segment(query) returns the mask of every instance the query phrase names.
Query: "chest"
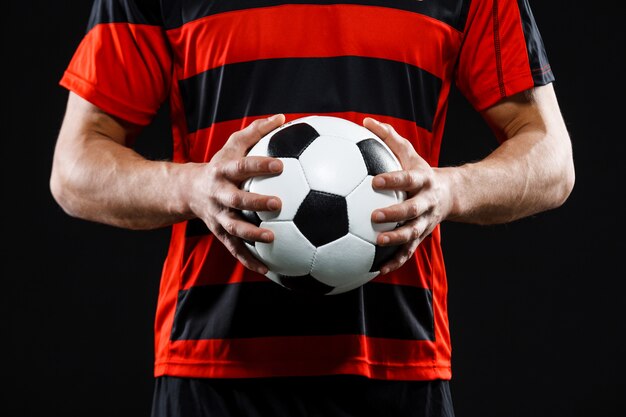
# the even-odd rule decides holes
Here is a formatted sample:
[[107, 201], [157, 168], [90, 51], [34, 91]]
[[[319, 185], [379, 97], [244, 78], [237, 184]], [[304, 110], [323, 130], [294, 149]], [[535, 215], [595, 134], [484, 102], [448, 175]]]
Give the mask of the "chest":
[[442, 79], [450, 75], [460, 47], [467, 0], [395, 0], [391, 1], [377, 0], [344, 1], [340, 4], [325, 0], [285, 2], [274, 0], [218, 0], [208, 1], [163, 1], [164, 15], [169, 16], [166, 22], [167, 34], [174, 56], [175, 71], [178, 79], [184, 79], [227, 64], [270, 59], [318, 57], [365, 56], [401, 62], [418, 67]]

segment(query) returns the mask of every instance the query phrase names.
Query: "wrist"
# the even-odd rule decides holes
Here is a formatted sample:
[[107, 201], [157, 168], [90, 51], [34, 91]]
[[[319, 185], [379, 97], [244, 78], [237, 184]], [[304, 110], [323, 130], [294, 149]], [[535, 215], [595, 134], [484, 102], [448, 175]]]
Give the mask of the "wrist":
[[439, 191], [439, 202], [441, 209], [442, 221], [449, 220], [453, 220], [462, 216], [463, 211], [462, 204], [463, 176], [462, 171], [465, 169], [462, 167], [447, 167], [443, 168], [434, 168], [437, 179]]
[[170, 200], [168, 208], [171, 214], [175, 214], [183, 219], [189, 219], [197, 217], [200, 210], [197, 196], [201, 195], [207, 187], [203, 180], [207, 177], [202, 174], [203, 168], [206, 164], [190, 163], [170, 163], [167, 168], [169, 177], [171, 177], [173, 186], [169, 195]]

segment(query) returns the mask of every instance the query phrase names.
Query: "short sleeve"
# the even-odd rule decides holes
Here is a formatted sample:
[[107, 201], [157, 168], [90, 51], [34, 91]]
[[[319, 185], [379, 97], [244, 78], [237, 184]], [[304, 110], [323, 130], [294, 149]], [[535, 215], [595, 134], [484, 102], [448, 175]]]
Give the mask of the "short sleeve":
[[455, 76], [455, 82], [461, 92], [475, 108], [480, 111], [492, 106], [501, 99], [536, 86], [550, 83], [555, 80], [547, 58], [543, 42], [531, 10], [528, 0], [472, 0], [470, 7]]
[[171, 80], [172, 64], [167, 40], [158, 9], [159, 0], [96, 0], [93, 5], [87, 31], [76, 50], [60, 81], [60, 85], [74, 92], [106, 112], [135, 124], [148, 125], [167, 97]]

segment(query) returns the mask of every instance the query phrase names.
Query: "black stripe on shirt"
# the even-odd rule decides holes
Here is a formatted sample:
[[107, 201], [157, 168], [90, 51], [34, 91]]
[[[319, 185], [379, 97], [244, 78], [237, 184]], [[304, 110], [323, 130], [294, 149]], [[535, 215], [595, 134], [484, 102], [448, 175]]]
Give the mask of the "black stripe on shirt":
[[408, 286], [394, 285], [371, 282], [358, 289], [337, 295], [313, 296], [286, 289], [268, 280], [267, 282], [251, 282], [193, 287], [179, 292], [171, 336], [171, 340], [187, 340], [287, 336], [360, 335], [374, 337], [409, 340], [434, 340], [434, 321], [431, 290]]
[[161, 16], [160, 0], [95, 0], [92, 7], [87, 29], [89, 30], [98, 24], [105, 23], [126, 23], [137, 24], [158, 25], [163, 26], [163, 20]]
[[554, 80], [554, 76], [549, 63], [542, 39], [530, 7], [528, 0], [518, 0], [524, 36], [526, 41], [526, 45], [532, 74], [535, 85], [544, 85], [548, 84]]
[[341, 1], [331, 0], [293, 0], [287, 2], [283, 0], [225, 0], [203, 1], [174, 0], [163, 2], [166, 29], [174, 29], [194, 20], [213, 15], [226, 12], [264, 7], [278, 6], [288, 4], [324, 5], [345, 4], [373, 6], [392, 8], [425, 15], [442, 22], [461, 32], [466, 22], [468, 6], [471, 0], [427, 0], [423, 1], [415, 0], [345, 0]]
[[442, 82], [439, 78], [413, 65], [384, 59], [348, 56], [325, 58], [295, 58], [259, 60], [225, 65], [179, 81], [180, 89], [185, 109], [188, 132], [191, 133], [210, 126], [214, 123], [247, 117], [281, 113], [327, 113], [351, 111], [393, 117], [413, 121], [422, 128], [431, 131], [439, 99]]
[[158, 25], [163, 26], [167, 29], [174, 29], [192, 21], [205, 17], [226, 12], [291, 4], [323, 5], [346, 4], [385, 7], [421, 14], [442, 22], [462, 32], [467, 19], [467, 13], [471, 0], [429, 0], [425, 1], [413, 0], [345, 0], [338, 2], [334, 0], [294, 0], [287, 2], [283, 0], [216, 0], [210, 1], [168, 0], [95, 0], [88, 26], [88, 30], [100, 23], [124, 23]]

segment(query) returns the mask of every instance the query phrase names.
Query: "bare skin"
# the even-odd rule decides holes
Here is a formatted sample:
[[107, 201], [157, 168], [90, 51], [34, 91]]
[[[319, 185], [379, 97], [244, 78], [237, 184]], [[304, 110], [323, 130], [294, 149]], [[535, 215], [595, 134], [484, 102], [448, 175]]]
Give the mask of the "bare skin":
[[[141, 129], [108, 115], [75, 94], [70, 93], [66, 112], [57, 141], [50, 181], [51, 192], [58, 203], [70, 216], [130, 229], [149, 229], [162, 227], [193, 218], [200, 218], [233, 255], [249, 269], [265, 274], [267, 268], [246, 249], [243, 240], [271, 242], [274, 237], [272, 232], [243, 221], [237, 214], [238, 210], [279, 210], [282, 204], [278, 198], [243, 192], [238, 186], [249, 177], [281, 172], [282, 164], [279, 160], [265, 157], [245, 157], [246, 152], [263, 136], [285, 122], [283, 114], [254, 122], [243, 130], [233, 133], [224, 146], [208, 163], [177, 163], [147, 160], [130, 148]], [[401, 228], [379, 235], [379, 244], [404, 246], [396, 257], [383, 266], [381, 273], [388, 273], [400, 267], [413, 253], [421, 241], [442, 221], [449, 220], [483, 224], [503, 223], [556, 207], [563, 203], [573, 188], [574, 174], [570, 142], [551, 84], [504, 100], [484, 112], [483, 116], [503, 144], [481, 162], [448, 168], [431, 168], [415, 151], [408, 141], [397, 134], [392, 127], [366, 117], [364, 125], [383, 139], [401, 160], [403, 171], [378, 175], [374, 181], [374, 187], [407, 191], [408, 199], [403, 203], [372, 212], [372, 220], [378, 222], [396, 221], [405, 223]]]
[[70, 93], [66, 112], [57, 141], [50, 182], [51, 192], [58, 203], [70, 216], [130, 229], [153, 229], [194, 218], [201, 218], [236, 258], [248, 268], [265, 274], [268, 269], [246, 249], [242, 239], [271, 243], [274, 237], [271, 230], [259, 228], [237, 217], [237, 210], [279, 210], [282, 204], [278, 198], [248, 193], [239, 189], [239, 184], [249, 177], [282, 172], [282, 162], [278, 159], [263, 157], [245, 157], [245, 153], [264, 135], [285, 122], [284, 115], [276, 115], [270, 120], [257, 120], [242, 130], [232, 134], [222, 149], [216, 153], [209, 163], [177, 163], [147, 160], [129, 147], [140, 132], [140, 128], [110, 116], [77, 95]]
[[373, 180], [374, 188], [403, 190], [407, 192], [406, 202], [372, 212], [372, 222], [404, 222], [402, 227], [379, 235], [377, 244], [386, 245], [404, 245], [395, 258], [382, 266], [381, 273], [387, 273], [398, 268], [408, 260], [419, 244], [441, 221], [448, 220], [486, 225], [509, 222], [563, 205], [571, 192], [575, 179], [571, 142], [551, 84], [504, 99], [481, 114], [502, 144], [482, 161], [456, 167], [432, 168], [415, 151], [409, 142], [398, 135], [392, 127], [369, 118], [364, 120], [364, 125], [383, 139], [399, 158], [404, 171], [381, 174]]

